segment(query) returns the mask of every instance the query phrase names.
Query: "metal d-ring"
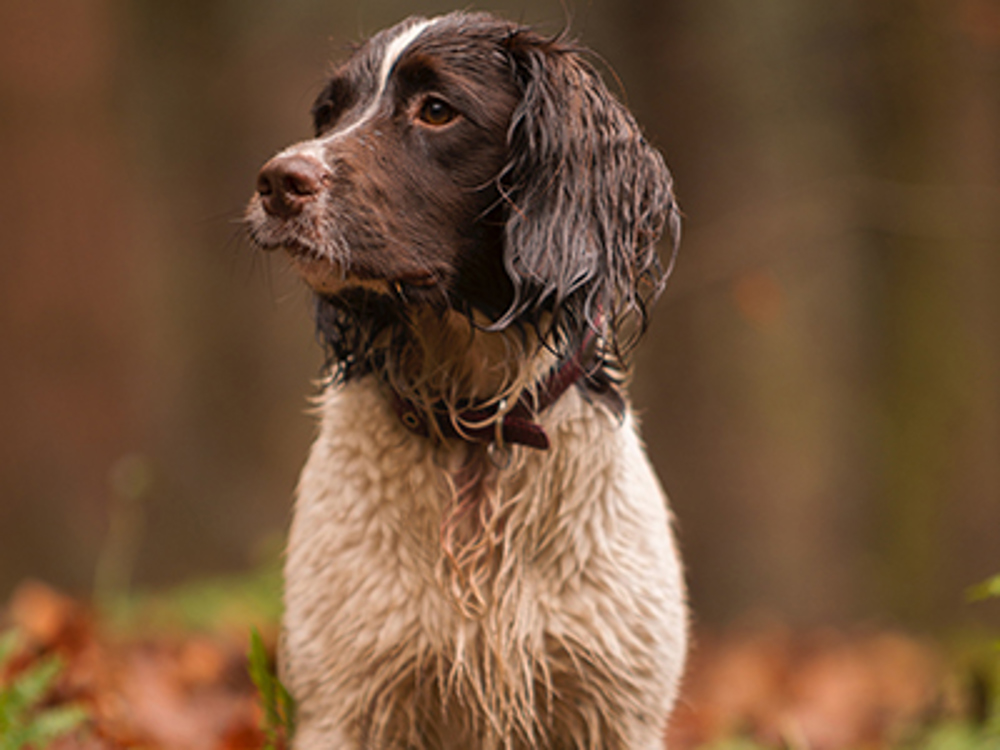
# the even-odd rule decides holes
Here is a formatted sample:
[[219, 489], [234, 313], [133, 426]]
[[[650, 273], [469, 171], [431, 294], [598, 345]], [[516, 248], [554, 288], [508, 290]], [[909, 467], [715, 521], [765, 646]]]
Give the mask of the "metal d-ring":
[[511, 465], [513, 449], [509, 444], [492, 441], [487, 445], [487, 452], [490, 459], [495, 468], [499, 470], [504, 470]]

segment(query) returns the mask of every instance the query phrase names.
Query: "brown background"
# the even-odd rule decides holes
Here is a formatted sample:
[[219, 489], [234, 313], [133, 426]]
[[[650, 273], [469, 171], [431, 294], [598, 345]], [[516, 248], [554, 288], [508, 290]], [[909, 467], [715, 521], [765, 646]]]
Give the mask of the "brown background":
[[[964, 587], [1000, 570], [1000, 2], [991, 0], [859, 0], [823, 4], [794, 0], [595, 0], [571, 5], [523, 2], [474, 3], [555, 32], [566, 23], [607, 62], [627, 93], [627, 101], [673, 168], [686, 220], [681, 262], [640, 355], [634, 390], [652, 457], [675, 504], [698, 619], [720, 624], [753, 610], [794, 621], [897, 620], [916, 626], [952, 624], [989, 611], [964, 605]], [[449, 11], [445, 3], [384, 0], [185, 0], [2, 0], [0, 15], [0, 596], [25, 576], [39, 577], [77, 592], [158, 585], [253, 565], [285, 527], [294, 480], [313, 431], [304, 400], [320, 363], [308, 320], [308, 299], [277, 259], [262, 258], [248, 246], [237, 223], [259, 165], [280, 147], [309, 133], [307, 111], [329, 60], [345, 56], [348, 45], [408, 14]]]

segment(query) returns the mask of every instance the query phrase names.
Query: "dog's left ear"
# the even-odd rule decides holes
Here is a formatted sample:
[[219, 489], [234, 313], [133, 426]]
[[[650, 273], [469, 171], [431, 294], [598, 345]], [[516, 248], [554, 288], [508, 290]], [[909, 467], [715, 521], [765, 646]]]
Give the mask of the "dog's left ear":
[[646, 141], [633, 117], [611, 93], [579, 50], [558, 40], [545, 39], [525, 30], [510, 34], [505, 46], [522, 99], [514, 111], [508, 135], [510, 158], [500, 181], [508, 204], [505, 265], [517, 291], [510, 315], [547, 311], [556, 313], [555, 326], [564, 330], [586, 324], [613, 337], [622, 314], [636, 312], [644, 328], [647, 302], [661, 290], [665, 275], [655, 245], [667, 224], [675, 247], [679, 240], [680, 220], [672, 189], [672, 178], [660, 154]]

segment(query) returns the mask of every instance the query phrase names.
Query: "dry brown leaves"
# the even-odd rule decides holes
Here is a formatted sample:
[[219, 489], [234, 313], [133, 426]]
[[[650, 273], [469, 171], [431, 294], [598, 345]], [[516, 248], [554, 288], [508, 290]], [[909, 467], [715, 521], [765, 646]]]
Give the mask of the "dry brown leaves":
[[[895, 632], [845, 633], [825, 630], [804, 634], [770, 626], [719, 636], [700, 635], [693, 650], [689, 672], [668, 740], [671, 750], [686, 750], [720, 738], [741, 734], [770, 745], [818, 750], [886, 747], [903, 730], [940, 708], [943, 669], [932, 647]], [[56, 744], [57, 750], [113, 750], [142, 747], [151, 750], [255, 750], [264, 746], [256, 694], [246, 672], [247, 635], [173, 634], [141, 637], [113, 635], [96, 620], [91, 609], [40, 584], [27, 583], [16, 592], [2, 621], [19, 629], [28, 648], [8, 669], [7, 678], [44, 654], [60, 654], [67, 666], [47, 702], [52, 705], [73, 702], [85, 704], [94, 719], [85, 730]]]
[[690, 748], [724, 737], [743, 735], [767, 745], [815, 750], [888, 747], [926, 719], [939, 714], [944, 706], [944, 669], [938, 654], [932, 646], [898, 632], [872, 631], [847, 634], [830, 629], [796, 634], [775, 624], [712, 637], [703, 635], [696, 640], [682, 696], [671, 727], [669, 746], [674, 750]]
[[[50, 699], [51, 704], [82, 703], [94, 719], [79, 736], [62, 740], [53, 747], [59, 750], [114, 750], [139, 747], [152, 750], [255, 750], [264, 746], [256, 694], [246, 670], [247, 643], [231, 637], [201, 634], [161, 635], [154, 638], [119, 638], [102, 631], [89, 608], [37, 583], [23, 584], [13, 595], [6, 618], [21, 634], [26, 643], [27, 658], [57, 653], [67, 665]], [[15, 671], [26, 664], [10, 665]]]

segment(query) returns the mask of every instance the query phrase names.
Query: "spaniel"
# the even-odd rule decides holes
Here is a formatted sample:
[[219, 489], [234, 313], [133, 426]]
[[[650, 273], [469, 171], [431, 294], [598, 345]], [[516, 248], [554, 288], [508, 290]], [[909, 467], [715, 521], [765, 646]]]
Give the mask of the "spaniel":
[[655, 245], [666, 226], [675, 250], [680, 223], [669, 172], [625, 108], [608, 91], [579, 46], [485, 14], [454, 13], [433, 19], [411, 18], [374, 36], [333, 73], [312, 109], [315, 137], [289, 147], [263, 165], [246, 217], [252, 241], [263, 249], [282, 248], [315, 295], [317, 330], [329, 356], [329, 376], [315, 404], [320, 427], [299, 482], [286, 559], [285, 612], [279, 658], [282, 677], [298, 705], [297, 749], [659, 748], [687, 652], [685, 594], [665, 496], [644, 452], [623, 388], [627, 357], [668, 274]]

